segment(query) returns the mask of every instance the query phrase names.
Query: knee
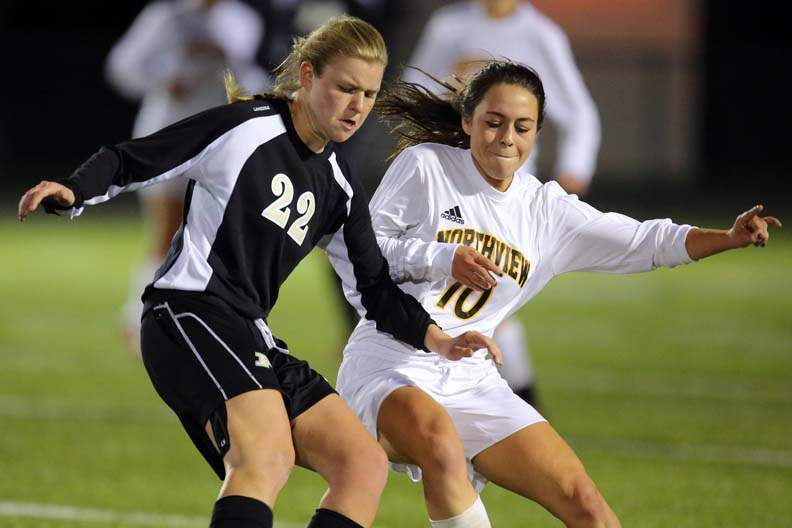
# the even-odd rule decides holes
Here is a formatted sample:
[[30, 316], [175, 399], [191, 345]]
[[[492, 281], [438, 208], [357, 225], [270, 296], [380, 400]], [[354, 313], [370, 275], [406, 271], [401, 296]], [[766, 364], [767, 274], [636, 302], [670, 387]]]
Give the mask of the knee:
[[430, 427], [420, 432], [420, 442], [423, 447], [422, 451], [418, 458], [418, 464], [426, 475], [430, 478], [435, 475], [442, 477], [457, 477], [467, 478], [467, 464], [462, 443], [454, 430], [446, 427]]
[[572, 507], [573, 514], [567, 525], [576, 527], [597, 528], [608, 526], [607, 507], [604, 499], [591, 479], [583, 473], [572, 476], [564, 487], [565, 497]]
[[295, 464], [295, 452], [291, 443], [269, 449], [256, 450], [250, 453], [240, 453], [241, 456], [226, 457], [225, 461], [227, 477], [245, 481], [258, 488], [263, 488], [279, 490], [285, 485]]
[[384, 489], [386, 484], [388, 471], [388, 460], [384, 451], [374, 439], [367, 436], [365, 441], [351, 443], [333, 457], [334, 459], [330, 473], [326, 477], [331, 488], [345, 487], [350, 485], [359, 489], [363, 489], [380, 494]]

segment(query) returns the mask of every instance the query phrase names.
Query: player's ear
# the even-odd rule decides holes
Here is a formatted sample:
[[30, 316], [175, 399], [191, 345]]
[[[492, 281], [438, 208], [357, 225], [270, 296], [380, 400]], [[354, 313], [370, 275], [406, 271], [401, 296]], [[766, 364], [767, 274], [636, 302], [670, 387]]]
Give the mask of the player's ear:
[[471, 135], [471, 129], [472, 125], [471, 120], [470, 120], [463, 116], [461, 119], [462, 128], [465, 134], [469, 136]]
[[310, 92], [315, 76], [315, 70], [313, 64], [309, 61], [305, 60], [300, 63], [299, 70], [299, 82], [301, 87], [306, 90]]

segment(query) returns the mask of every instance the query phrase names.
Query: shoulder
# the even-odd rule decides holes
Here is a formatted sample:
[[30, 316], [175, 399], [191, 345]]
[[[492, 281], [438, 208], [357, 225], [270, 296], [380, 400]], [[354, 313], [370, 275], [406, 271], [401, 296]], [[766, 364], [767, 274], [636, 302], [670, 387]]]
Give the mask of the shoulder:
[[144, 6], [137, 16], [135, 20], [141, 20], [147, 23], [152, 23], [157, 20], [167, 19], [174, 15], [176, 12], [172, 3], [164, 0], [157, 0]]
[[581, 201], [577, 195], [568, 193], [555, 181], [550, 181], [541, 185], [538, 189], [535, 196], [537, 204], [545, 217], [555, 222], [565, 220], [576, 219], [580, 220], [590, 216], [594, 209], [585, 202]]
[[[176, 127], [189, 129], [190, 133], [203, 134], [214, 137], [226, 136], [231, 137], [251, 137], [251, 133], [265, 142], [286, 132], [286, 128], [282, 118], [275, 107], [265, 101], [256, 100], [226, 104], [207, 109], [166, 128]], [[249, 127], [253, 127], [254, 131], [250, 133]]]
[[409, 180], [411, 188], [416, 189], [420, 188], [431, 189], [436, 188], [442, 181], [450, 179], [455, 175], [466, 170], [465, 154], [470, 151], [436, 143], [423, 143], [404, 149], [396, 158], [388, 169], [383, 181], [390, 185], [405, 186]]
[[246, 16], [259, 17], [258, 13], [254, 8], [243, 2], [238, 0], [223, 0], [215, 6], [218, 11], [229, 15], [242, 17]]
[[221, 24], [225, 25], [227, 30], [232, 31], [235, 24], [239, 24], [246, 28], [252, 26], [256, 26], [261, 24], [261, 18], [258, 12], [252, 7], [240, 1], [234, 0], [224, 0], [215, 5], [212, 14]]
[[199, 114], [216, 121], [230, 124], [235, 123], [239, 124], [252, 119], [267, 117], [278, 118], [272, 120], [282, 122], [279, 106], [276, 101], [265, 99], [253, 99], [218, 106], [207, 110]]
[[433, 166], [444, 166], [450, 163], [455, 163], [463, 160], [467, 152], [465, 149], [450, 146], [438, 143], [423, 143], [406, 148], [397, 158], [398, 159], [403, 157], [409, 159], [426, 167]]
[[560, 41], [567, 41], [566, 35], [559, 25], [533, 6], [529, 4], [524, 4], [519, 7], [517, 15], [520, 19], [523, 25], [530, 26], [532, 31], [536, 31], [542, 37], [546, 39]]

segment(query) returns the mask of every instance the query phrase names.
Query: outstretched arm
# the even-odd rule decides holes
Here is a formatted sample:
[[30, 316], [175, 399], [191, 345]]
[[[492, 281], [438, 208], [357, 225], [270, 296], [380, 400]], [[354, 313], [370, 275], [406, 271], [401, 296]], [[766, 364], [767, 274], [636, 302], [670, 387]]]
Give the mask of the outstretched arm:
[[764, 210], [763, 205], [758, 205], [739, 215], [736, 219], [733, 226], [728, 230], [692, 228], [688, 233], [685, 242], [686, 249], [692, 259], [697, 260], [728, 250], [746, 247], [752, 244], [758, 247], [764, 247], [769, 239], [768, 226], [781, 228], [782, 224], [777, 218], [770, 216], [762, 217], [758, 215]]

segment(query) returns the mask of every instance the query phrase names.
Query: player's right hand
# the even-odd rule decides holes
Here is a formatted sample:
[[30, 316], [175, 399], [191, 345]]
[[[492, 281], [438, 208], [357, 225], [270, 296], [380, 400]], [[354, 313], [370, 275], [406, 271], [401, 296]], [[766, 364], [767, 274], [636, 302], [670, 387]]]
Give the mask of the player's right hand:
[[35, 212], [43, 200], [47, 198], [51, 198], [59, 205], [63, 207], [68, 207], [73, 205], [75, 201], [75, 196], [71, 189], [59, 183], [44, 180], [37, 185], [28, 190], [20, 199], [18, 209], [18, 217], [20, 221], [24, 221], [28, 214]]
[[492, 274], [499, 276], [503, 275], [502, 270], [488, 258], [469, 246], [460, 245], [455, 252], [452, 264], [452, 277], [465, 286], [477, 291], [489, 290], [498, 283]]

